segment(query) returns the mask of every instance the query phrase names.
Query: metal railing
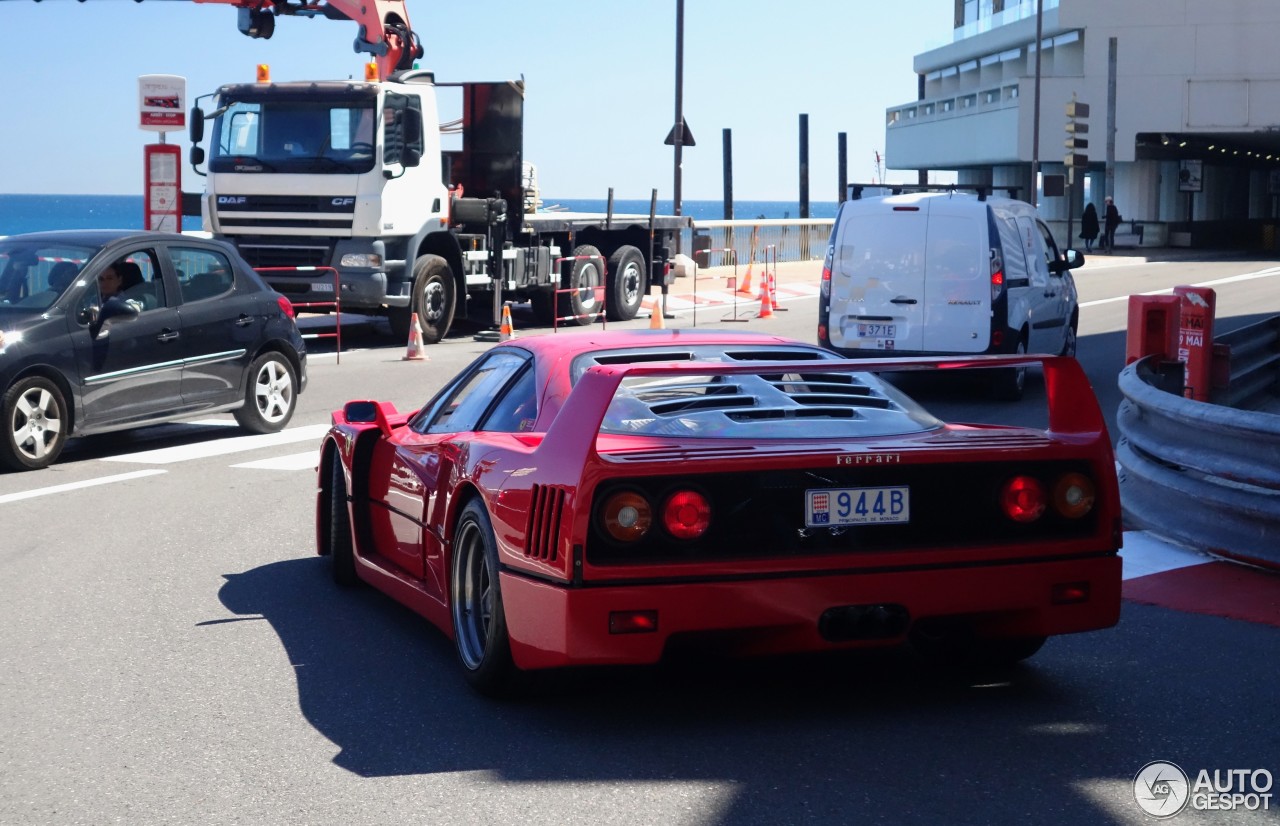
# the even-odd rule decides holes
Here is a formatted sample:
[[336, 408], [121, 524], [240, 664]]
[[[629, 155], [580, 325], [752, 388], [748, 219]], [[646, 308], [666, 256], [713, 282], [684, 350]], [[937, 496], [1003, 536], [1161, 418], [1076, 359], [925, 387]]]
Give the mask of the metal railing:
[[694, 237], [700, 240], [700, 244], [691, 240], [687, 249], [700, 250], [704, 249], [713, 254], [698, 257], [699, 266], [710, 267], [758, 260], [757, 253], [769, 246], [773, 246], [779, 261], [804, 261], [820, 259], [824, 256], [834, 222], [833, 218], [820, 219], [803, 219], [708, 220], [695, 222], [692, 232]]
[[[1275, 412], [1194, 401], [1181, 395], [1180, 386], [1169, 387], [1167, 368], [1159, 356], [1146, 356], [1123, 369], [1118, 382], [1124, 399], [1116, 420], [1121, 437], [1116, 450], [1126, 523], [1182, 544], [1265, 567], [1280, 567], [1280, 416]], [[1231, 346], [1230, 376], [1214, 399], [1246, 401], [1254, 406], [1273, 406], [1280, 388], [1277, 378], [1280, 361], [1280, 317], [1217, 338], [1216, 343]]]

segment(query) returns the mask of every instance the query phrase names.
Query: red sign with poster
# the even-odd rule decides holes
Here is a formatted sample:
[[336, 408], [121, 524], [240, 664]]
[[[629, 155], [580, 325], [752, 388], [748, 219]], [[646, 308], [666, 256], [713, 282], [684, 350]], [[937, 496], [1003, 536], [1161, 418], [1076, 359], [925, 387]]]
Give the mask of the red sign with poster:
[[1182, 300], [1179, 329], [1178, 359], [1186, 363], [1185, 396], [1194, 400], [1207, 402], [1210, 395], [1214, 320], [1216, 304], [1216, 293], [1210, 288], [1179, 286], [1172, 291]]
[[182, 228], [181, 177], [181, 149], [178, 145], [152, 144], [144, 147], [145, 182], [144, 203], [144, 229], [179, 233]]

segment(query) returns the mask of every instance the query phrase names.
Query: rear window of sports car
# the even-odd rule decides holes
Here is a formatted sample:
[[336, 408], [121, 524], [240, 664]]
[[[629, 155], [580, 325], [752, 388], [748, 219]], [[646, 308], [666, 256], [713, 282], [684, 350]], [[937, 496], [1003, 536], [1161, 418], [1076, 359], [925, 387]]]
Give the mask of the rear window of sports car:
[[[793, 362], [786, 371], [770, 370], [763, 365], [760, 373], [730, 376], [690, 373], [625, 377], [602, 422], [600, 433], [674, 436], [693, 438], [799, 439], [882, 436], [916, 432], [937, 427], [942, 424], [912, 400], [872, 374], [839, 370], [823, 370], [819, 363], [834, 357], [825, 351], [805, 348], [773, 348], [769, 350], [733, 351], [654, 350], [590, 354], [575, 361], [573, 372], [575, 380], [592, 365], [700, 361], [730, 361]], [[813, 360], [813, 369], [796, 369], [794, 361]]]

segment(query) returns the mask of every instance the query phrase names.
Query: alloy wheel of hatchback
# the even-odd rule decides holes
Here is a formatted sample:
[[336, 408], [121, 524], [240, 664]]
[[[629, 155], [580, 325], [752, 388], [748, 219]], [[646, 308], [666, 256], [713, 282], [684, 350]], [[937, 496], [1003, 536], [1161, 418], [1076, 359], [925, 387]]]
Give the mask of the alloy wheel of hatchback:
[[0, 462], [13, 470], [32, 470], [46, 467], [56, 461], [66, 442], [69, 423], [66, 403], [61, 392], [53, 382], [43, 376], [30, 376], [17, 382], [5, 393], [3, 401], [5, 439], [0, 448]]
[[258, 357], [250, 367], [248, 384], [244, 405], [235, 411], [236, 421], [245, 429], [255, 433], [270, 433], [279, 431], [287, 424], [295, 409], [297, 383], [292, 365], [279, 353], [270, 352]]

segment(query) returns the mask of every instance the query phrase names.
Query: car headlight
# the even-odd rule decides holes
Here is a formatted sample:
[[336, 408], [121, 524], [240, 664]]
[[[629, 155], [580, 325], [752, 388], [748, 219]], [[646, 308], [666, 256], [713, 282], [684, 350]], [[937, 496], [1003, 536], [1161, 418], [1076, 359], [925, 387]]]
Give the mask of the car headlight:
[[0, 330], [0, 354], [3, 354], [8, 346], [15, 344], [21, 340], [22, 336], [22, 332], [12, 332], [6, 333]]
[[340, 265], [345, 268], [382, 268], [383, 260], [381, 255], [369, 253], [364, 254], [347, 254], [343, 255], [340, 261]]

